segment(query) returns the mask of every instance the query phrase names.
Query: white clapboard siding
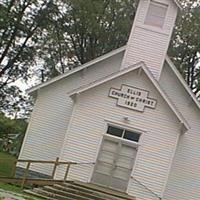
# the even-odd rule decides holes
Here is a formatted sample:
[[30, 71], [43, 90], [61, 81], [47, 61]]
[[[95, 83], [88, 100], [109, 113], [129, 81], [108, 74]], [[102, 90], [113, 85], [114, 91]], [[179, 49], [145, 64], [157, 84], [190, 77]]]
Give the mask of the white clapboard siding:
[[[145, 131], [141, 137], [140, 144], [137, 155], [137, 158], [132, 175], [153, 191], [159, 195], [161, 195], [164, 189], [168, 172], [180, 133], [180, 126], [178, 120], [143, 72], [141, 75], [134, 71], [105, 83], [82, 93], [78, 95], [69, 127], [67, 136], [64, 142], [64, 147], [61, 154], [62, 159], [68, 158], [70, 161], [81, 162], [95, 162], [102, 137], [105, 132], [106, 120], [110, 121], [114, 123], [119, 123], [126, 127], [127, 125]], [[116, 99], [108, 97], [110, 87], [120, 88], [122, 83], [150, 91], [150, 97], [157, 99], [158, 103], [156, 109], [145, 109], [144, 113], [139, 112], [128, 109], [122, 107], [116, 106]], [[93, 165], [84, 166], [78, 165], [70, 170], [69, 179], [78, 179], [87, 182], [91, 180], [91, 170], [93, 169]], [[128, 190], [127, 190], [130, 195], [136, 196], [138, 200], [149, 200], [151, 196], [155, 199], [155, 196], [141, 186], [134, 187], [134, 180], [130, 179]], [[60, 171], [56, 174], [58, 178], [63, 176], [65, 170], [60, 167]], [[123, 117], [128, 117], [130, 121], [128, 124], [123, 121]]]
[[171, 171], [166, 189], [164, 197], [165, 200], [179, 199], [184, 200], [195, 200], [199, 199], [200, 195], [200, 148], [200, 111], [195, 104], [192, 99], [181, 84], [169, 66], [165, 62], [165, 65], [161, 76], [160, 83], [162, 87], [167, 93], [176, 106], [188, 122], [191, 128], [188, 133], [181, 136], [180, 139], [173, 163]]
[[131, 65], [140, 61], [144, 61], [151, 71], [154, 76], [158, 78], [162, 69], [162, 68], [169, 44], [171, 35], [174, 25], [177, 13], [177, 7], [172, 0], [160, 0], [160, 2], [169, 5], [165, 20], [163, 28], [148, 25], [144, 24], [149, 5], [150, 0], [141, 0], [138, 7], [137, 12], [129, 39], [124, 59], [123, 58], [122, 68], [127, 67]]
[[[60, 151], [62, 147], [67, 128], [71, 115], [73, 104], [71, 100], [66, 94], [71, 90], [79, 87], [82, 85], [90, 83], [99, 78], [101, 78], [118, 70], [119, 70], [124, 52], [121, 52], [111, 57], [72, 75], [66, 78], [38, 90], [38, 93], [36, 102], [26, 134], [20, 154], [19, 158], [22, 159], [50, 160], [54, 160], [60, 155]], [[47, 174], [51, 174], [51, 166], [36, 164], [38, 165], [32, 165], [31, 169], [43, 173]], [[22, 164], [18, 164], [18, 166], [25, 166]]]

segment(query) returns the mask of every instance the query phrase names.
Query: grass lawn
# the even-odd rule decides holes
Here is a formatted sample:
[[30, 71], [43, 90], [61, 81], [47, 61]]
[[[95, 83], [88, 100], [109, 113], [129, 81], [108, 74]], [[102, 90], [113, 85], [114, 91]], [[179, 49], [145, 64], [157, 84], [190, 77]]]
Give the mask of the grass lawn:
[[[13, 170], [15, 163], [14, 163], [16, 158], [13, 156], [9, 154], [4, 152], [0, 152], [0, 177], [11, 177], [12, 175]], [[17, 193], [22, 195], [23, 193], [23, 188], [22, 190], [20, 186], [10, 184], [2, 183], [0, 181], [0, 189], [2, 189], [6, 191]], [[29, 195], [28, 196], [24, 198], [27, 200], [41, 200], [41, 199], [33, 197]], [[0, 200], [5, 200], [5, 198], [0, 197]]]
[[9, 154], [4, 152], [0, 152], [0, 177], [11, 177], [12, 175], [13, 170], [15, 162], [14, 164], [14, 162], [16, 158], [13, 156]]
[[13, 192], [18, 193], [23, 193], [23, 188], [22, 190], [20, 186], [10, 185], [12, 184], [1, 183], [0, 181], [0, 189], [3, 189], [4, 190]]

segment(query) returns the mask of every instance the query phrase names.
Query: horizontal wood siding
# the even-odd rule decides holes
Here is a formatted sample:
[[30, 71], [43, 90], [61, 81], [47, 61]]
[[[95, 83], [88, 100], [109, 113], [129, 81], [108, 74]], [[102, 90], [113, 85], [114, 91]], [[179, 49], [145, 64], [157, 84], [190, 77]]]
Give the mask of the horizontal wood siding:
[[145, 63], [153, 74], [155, 76], [157, 75], [160, 70], [161, 65], [161, 61], [166, 54], [166, 51], [163, 50], [169, 47], [165, 45], [169, 45], [166, 42], [169, 36], [147, 30], [149, 29], [145, 30], [141, 27], [136, 27], [134, 30], [134, 35], [132, 39], [129, 43], [127, 49], [128, 52], [126, 56], [126, 66], [130, 66], [132, 64], [142, 61], [146, 62]]
[[[62, 159], [65, 160], [66, 158], [71, 161], [80, 162], [95, 162], [102, 137], [105, 132], [106, 120], [117, 122], [126, 127], [127, 125], [141, 130], [146, 130], [141, 137], [140, 144], [137, 155], [137, 158], [132, 175], [140, 181], [140, 182], [159, 195], [161, 195], [165, 185], [169, 167], [172, 159], [173, 153], [176, 148], [176, 142], [180, 132], [180, 126], [178, 120], [169, 108], [166, 103], [158, 93], [144, 74], [140, 75], [136, 72], [130, 72], [130, 73], [82, 93], [77, 97], [76, 104], [73, 111], [73, 117], [71, 120], [67, 136], [64, 142], [64, 147], [62, 151]], [[108, 97], [109, 87], [120, 88], [121, 84], [125, 84], [148, 90], [150, 91], [150, 97], [158, 99], [158, 103], [156, 109], [150, 109], [146, 108], [144, 113], [138, 112], [128, 109], [116, 106], [116, 99]], [[76, 168], [72, 168], [69, 175], [69, 179], [78, 179], [86, 182], [90, 181], [93, 165], [78, 166], [77, 164]], [[155, 198], [149, 191], [139, 185], [135, 186], [133, 179], [130, 179], [128, 190], [129, 195], [136, 195], [138, 200], [149, 200], [151, 196]], [[62, 177], [65, 171], [61, 166], [57, 177]], [[130, 121], [126, 124], [123, 120], [124, 117], [128, 117]]]
[[[72, 100], [67, 96], [67, 92], [68, 92], [85, 84], [92, 82], [98, 78], [101, 78], [116, 71], [120, 69], [121, 61], [123, 56], [123, 52], [116, 55], [94, 65], [85, 70], [76, 73], [66, 78], [56, 82], [50, 85], [39, 90], [38, 93], [36, 102], [26, 134], [20, 154], [19, 158], [22, 159], [50, 160], [54, 160], [59, 157], [60, 153], [66, 133], [67, 127], [71, 116], [73, 104]], [[52, 167], [49, 165], [32, 165], [31, 169], [47, 174], [51, 174]], [[18, 164], [18, 166], [26, 166], [23, 164]]]
[[127, 48], [123, 62], [122, 68], [127, 67], [140, 61], [144, 61], [151, 71], [155, 77], [159, 77], [162, 68], [169, 44], [171, 35], [174, 25], [176, 17], [177, 11], [177, 6], [170, 0], [162, 0], [159, 2], [165, 3], [169, 5], [164, 25], [162, 28], [152, 26], [144, 24], [145, 19], [149, 4], [150, 1], [146, 0], [141, 0], [140, 2], [132, 29], [129, 39]]
[[200, 195], [200, 141], [200, 111], [189, 95], [178, 80], [170, 68], [166, 63], [161, 77], [160, 83], [165, 91], [188, 122], [191, 128], [188, 133], [181, 136], [180, 139], [173, 163], [171, 171], [166, 189], [164, 199], [167, 200], [177, 199], [186, 200], [195, 200], [199, 199]]

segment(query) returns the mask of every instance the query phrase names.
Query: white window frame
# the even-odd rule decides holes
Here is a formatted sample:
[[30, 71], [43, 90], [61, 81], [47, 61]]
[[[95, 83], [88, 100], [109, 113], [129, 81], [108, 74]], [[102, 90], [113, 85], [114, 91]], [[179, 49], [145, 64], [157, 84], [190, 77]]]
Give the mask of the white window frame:
[[[164, 3], [162, 3], [157, 0], [158, 1], [154, 0], [150, 0], [149, 3], [148, 10], [147, 8], [146, 15], [144, 21], [144, 25], [147, 25], [152, 27], [161, 28], [161, 30], [164, 26], [166, 19], [169, 8], [169, 5]], [[149, 19], [148, 21], [148, 17], [152, 16], [150, 14], [150, 7], [154, 5], [155, 6], [157, 6], [163, 8], [165, 8], [166, 9], [165, 14], [165, 16], [163, 17], [161, 16], [160, 18], [163, 19], [163, 21], [159, 23], [155, 23], [150, 21]], [[159, 16], [155, 16], [157, 15], [154, 16], [156, 20], [156, 17], [158, 17], [159, 19]]]
[[[121, 140], [127, 143], [131, 143], [134, 145], [132, 146], [138, 147], [138, 146], [141, 136], [142, 133], [129, 128], [128, 128], [121, 126], [116, 125], [108, 123], [107, 126], [107, 128], [104, 134], [105, 137], [108, 137], [118, 139], [116, 140]], [[129, 140], [125, 138], [124, 137], [125, 131], [128, 131], [133, 132], [139, 135], [140, 135], [138, 142], [137, 141]], [[113, 135], [112, 135], [108, 133], [107, 132], [109, 126], [111, 127], [118, 128], [123, 130], [122, 136], [120, 137]]]

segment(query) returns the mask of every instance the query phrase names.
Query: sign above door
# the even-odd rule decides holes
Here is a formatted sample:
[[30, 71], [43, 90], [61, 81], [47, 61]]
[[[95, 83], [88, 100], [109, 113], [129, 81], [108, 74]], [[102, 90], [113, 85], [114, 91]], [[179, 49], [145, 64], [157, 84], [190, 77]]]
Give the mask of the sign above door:
[[145, 107], [151, 108], [154, 109], [156, 108], [157, 100], [153, 99], [154, 98], [149, 98], [149, 91], [148, 91], [134, 87], [122, 84], [121, 87], [121, 89], [111, 88], [110, 89], [109, 93], [109, 97], [117, 99], [117, 105], [123, 107], [138, 111], [143, 112], [144, 112]]

